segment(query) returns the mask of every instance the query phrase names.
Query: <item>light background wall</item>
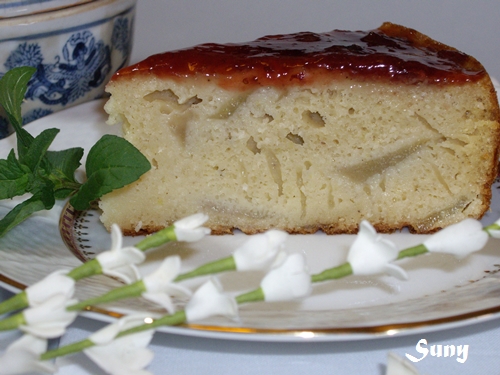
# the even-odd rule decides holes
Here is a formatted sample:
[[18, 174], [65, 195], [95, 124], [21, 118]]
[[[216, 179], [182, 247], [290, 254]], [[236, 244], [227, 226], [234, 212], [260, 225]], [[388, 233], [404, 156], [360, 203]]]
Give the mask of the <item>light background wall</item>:
[[457, 48], [477, 58], [486, 68], [490, 74], [500, 79], [500, 0], [371, 0], [232, 0], [139, 0], [137, 7], [135, 42], [131, 62], [136, 62], [152, 54], [168, 50], [182, 48], [205, 42], [244, 42], [269, 34], [291, 33], [301, 31], [325, 32], [335, 29], [358, 30], [367, 30], [375, 28], [385, 21], [397, 23], [416, 29], [442, 42]]

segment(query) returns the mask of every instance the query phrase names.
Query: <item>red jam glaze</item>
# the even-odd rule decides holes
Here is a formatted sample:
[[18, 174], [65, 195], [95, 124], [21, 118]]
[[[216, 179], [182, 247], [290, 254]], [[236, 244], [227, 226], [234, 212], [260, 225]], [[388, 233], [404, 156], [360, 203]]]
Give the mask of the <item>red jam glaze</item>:
[[221, 87], [245, 90], [257, 86], [270, 86], [285, 87], [291, 84], [307, 84], [320, 80], [326, 82], [331, 79], [342, 77], [348, 78], [387, 80], [409, 84], [426, 83], [436, 84], [443, 83], [461, 83], [478, 80], [486, 74], [482, 65], [473, 58], [455, 49], [437, 42], [414, 30], [385, 22], [379, 29], [368, 31], [344, 31], [336, 30], [326, 33], [303, 32], [287, 35], [266, 36], [249, 43], [233, 44], [203, 44], [190, 48], [154, 55], [139, 63], [121, 70], [112, 79], [116, 80], [134, 74], [153, 74], [157, 76], [178, 79], [189, 77], [200, 77], [218, 83]]

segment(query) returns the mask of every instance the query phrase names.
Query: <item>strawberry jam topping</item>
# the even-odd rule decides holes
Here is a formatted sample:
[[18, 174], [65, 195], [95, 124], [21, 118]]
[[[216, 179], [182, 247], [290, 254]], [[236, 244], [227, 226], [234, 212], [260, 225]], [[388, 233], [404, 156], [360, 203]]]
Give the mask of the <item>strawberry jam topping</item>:
[[268, 86], [285, 87], [291, 84], [307, 84], [318, 81], [327, 82], [332, 79], [383, 80], [408, 84], [420, 84], [463, 83], [478, 80], [486, 74], [482, 65], [473, 58], [455, 49], [437, 42], [414, 30], [385, 22], [380, 28], [369, 31], [350, 31], [336, 30], [325, 33], [302, 32], [293, 34], [266, 36], [251, 42], [234, 44], [203, 44], [190, 48], [167, 52], [151, 56], [143, 61], [121, 70], [114, 76], [114, 80], [134, 74], [151, 74], [180, 80], [189, 77], [196, 77], [215, 82], [221, 87], [245, 90], [257, 86]]

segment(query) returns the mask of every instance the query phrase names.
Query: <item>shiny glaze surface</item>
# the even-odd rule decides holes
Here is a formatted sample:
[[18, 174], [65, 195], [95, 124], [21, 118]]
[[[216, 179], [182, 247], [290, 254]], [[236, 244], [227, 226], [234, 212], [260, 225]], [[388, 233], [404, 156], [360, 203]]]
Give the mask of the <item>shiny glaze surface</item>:
[[248, 43], [232, 44], [203, 44], [191, 48], [167, 52], [151, 56], [145, 60], [122, 70], [112, 79], [116, 80], [134, 74], [150, 74], [177, 79], [196, 77], [217, 82], [221, 87], [245, 89], [257, 86], [276, 86], [285, 87], [290, 84], [307, 84], [318, 80], [325, 81], [342, 78], [351, 79], [387, 80], [409, 84], [426, 83], [434, 84], [447, 83], [461, 83], [478, 80], [485, 74], [484, 68], [477, 60], [455, 49], [437, 42], [414, 30], [385, 22], [380, 28], [369, 31], [346, 31], [336, 30], [325, 33], [302, 32], [294, 34], [267, 36]]

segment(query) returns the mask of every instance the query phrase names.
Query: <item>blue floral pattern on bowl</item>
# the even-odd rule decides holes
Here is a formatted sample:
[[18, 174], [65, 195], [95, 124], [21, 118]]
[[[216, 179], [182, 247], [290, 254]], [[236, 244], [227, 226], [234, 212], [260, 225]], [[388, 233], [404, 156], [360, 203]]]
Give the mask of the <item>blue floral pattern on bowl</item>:
[[[38, 41], [38, 35], [27, 41], [19, 41], [17, 46], [8, 56], [3, 63], [4, 70], [0, 70], [0, 76], [10, 69], [21, 66], [31, 66], [37, 69], [30, 83], [25, 97], [26, 101], [23, 105], [23, 123], [27, 123], [57, 111], [92, 99], [96, 99], [104, 95], [104, 87], [113, 73], [127, 64], [131, 49], [134, 9], [132, 8], [113, 18], [112, 31], [106, 41], [95, 36], [103, 34], [101, 29], [94, 33], [94, 29], [105, 26], [108, 20], [103, 20], [98, 24], [84, 25], [76, 27], [70, 33], [66, 30], [61, 31], [61, 36], [67, 38], [61, 50], [54, 56], [46, 56], [43, 46]], [[3, 138], [12, 132], [3, 110], [0, 114], [0, 138]]]

